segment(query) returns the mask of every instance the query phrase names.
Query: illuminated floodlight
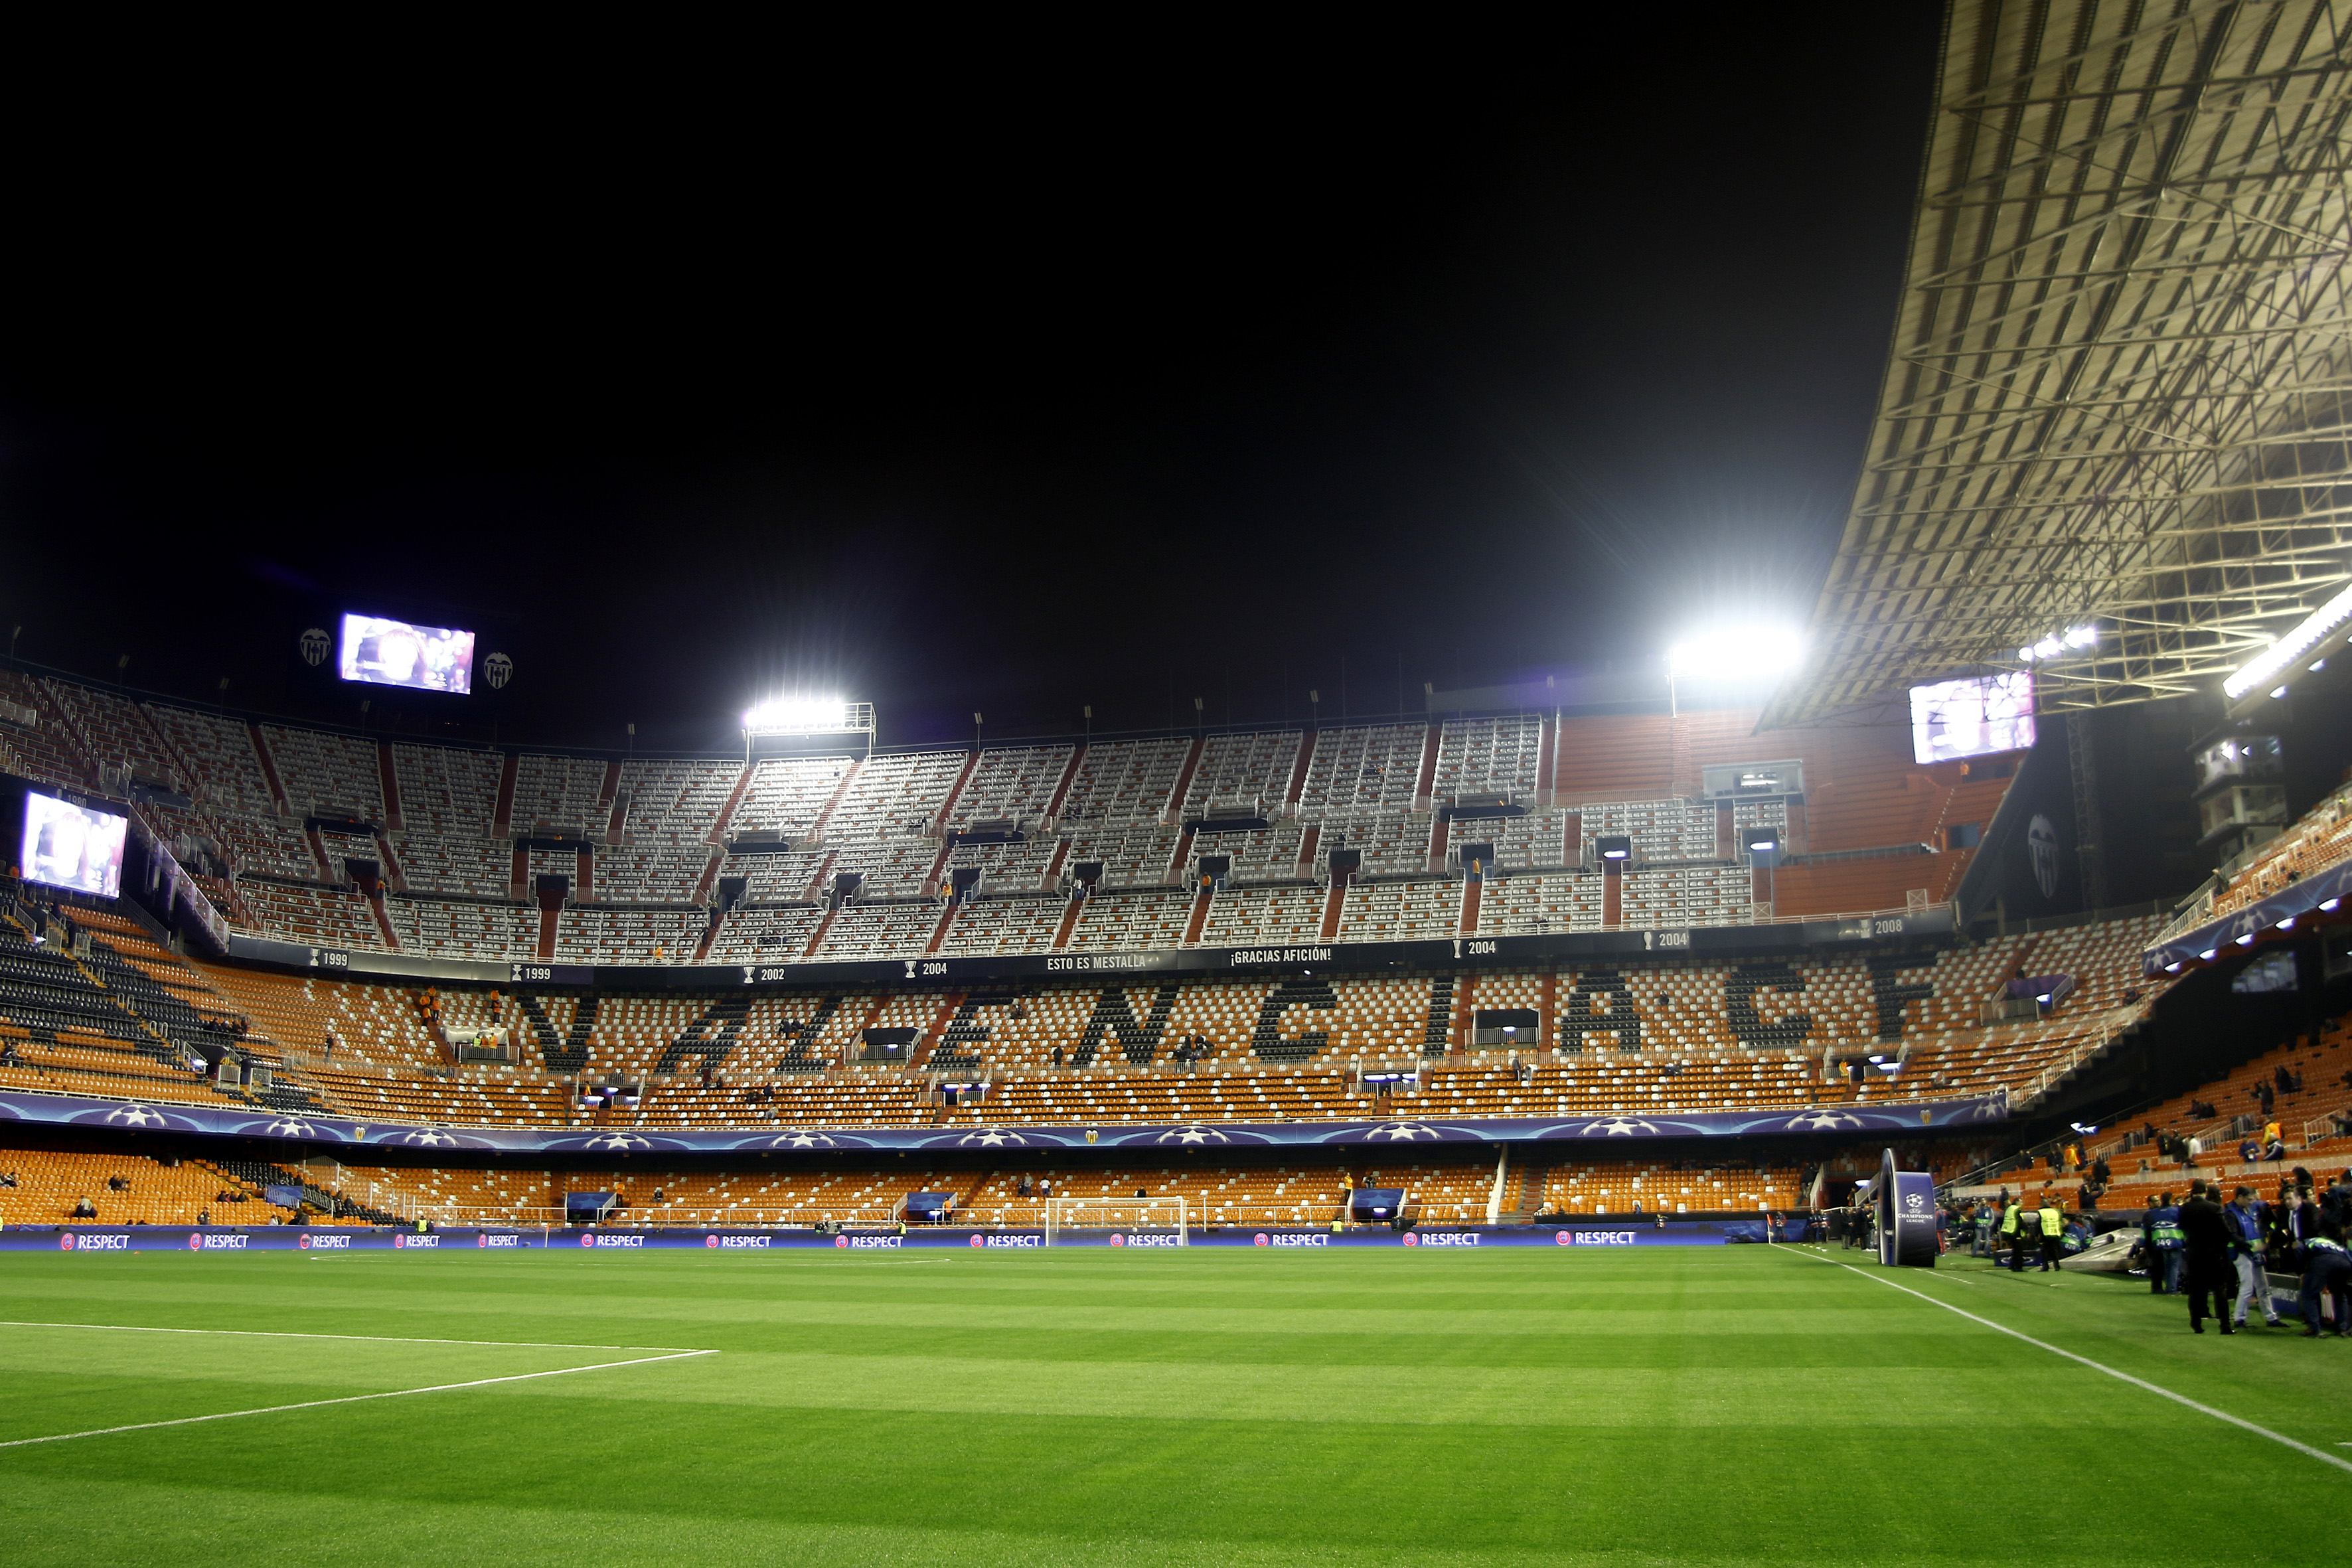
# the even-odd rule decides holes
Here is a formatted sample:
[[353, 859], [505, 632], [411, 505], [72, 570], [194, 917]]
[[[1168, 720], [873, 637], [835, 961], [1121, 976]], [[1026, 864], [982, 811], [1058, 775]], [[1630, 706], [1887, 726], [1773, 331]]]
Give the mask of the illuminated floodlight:
[[1601, 836], [1595, 838], [1595, 850], [1599, 858], [1605, 861], [1623, 862], [1630, 860], [1633, 850], [1633, 841], [1629, 836]]
[[2303, 622], [2283, 635], [2223, 682], [2224, 694], [2233, 702], [2266, 683], [2352, 618], [2352, 587], [2346, 588], [2306, 616]]
[[2019, 659], [2030, 663], [2055, 658], [2069, 651], [2095, 647], [2099, 637], [2095, 624], [2074, 626], [2063, 634], [2053, 634], [2019, 649]]
[[1728, 626], [1676, 643], [1669, 650], [1669, 670], [1675, 679], [1724, 679], [1761, 680], [1780, 677], [1796, 665], [1802, 655], [1802, 640], [1798, 631], [1785, 626]]
[[2318, 907], [2322, 911], [2332, 912], [2337, 909], [2341, 899], [2332, 898], [2322, 902]]
[[872, 729], [871, 705], [847, 702], [836, 698], [811, 699], [777, 699], [753, 706], [743, 713], [741, 725], [748, 734], [795, 734], [841, 732]]

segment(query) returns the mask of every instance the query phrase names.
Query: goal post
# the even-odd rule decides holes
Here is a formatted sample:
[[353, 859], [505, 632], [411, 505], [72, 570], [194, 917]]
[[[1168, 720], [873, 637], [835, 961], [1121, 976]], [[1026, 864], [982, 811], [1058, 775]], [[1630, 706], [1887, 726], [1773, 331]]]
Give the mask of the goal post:
[[1064, 1244], [1065, 1233], [1118, 1233], [1135, 1232], [1173, 1234], [1179, 1246], [1189, 1246], [1190, 1215], [1187, 1202], [1179, 1196], [1150, 1198], [1102, 1198], [1058, 1197], [1048, 1199], [1045, 1207], [1045, 1244], [1049, 1247]]

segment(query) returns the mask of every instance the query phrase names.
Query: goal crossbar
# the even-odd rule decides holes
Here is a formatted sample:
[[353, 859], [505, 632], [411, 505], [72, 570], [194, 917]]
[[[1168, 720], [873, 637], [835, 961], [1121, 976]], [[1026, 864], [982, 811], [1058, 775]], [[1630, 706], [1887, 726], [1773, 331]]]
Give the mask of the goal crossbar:
[[1045, 1205], [1045, 1243], [1049, 1247], [1060, 1244], [1065, 1232], [1143, 1232], [1174, 1234], [1180, 1246], [1189, 1246], [1190, 1216], [1187, 1202], [1179, 1196], [1150, 1198], [1050, 1198]]

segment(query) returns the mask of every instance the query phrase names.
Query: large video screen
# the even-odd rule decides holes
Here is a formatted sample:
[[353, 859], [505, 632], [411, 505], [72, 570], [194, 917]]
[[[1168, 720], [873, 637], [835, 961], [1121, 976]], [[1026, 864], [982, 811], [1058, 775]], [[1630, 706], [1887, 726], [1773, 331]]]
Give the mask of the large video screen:
[[127, 828], [126, 816], [84, 807], [30, 790], [26, 795], [19, 863], [27, 879], [111, 899], [120, 895]]
[[469, 694], [475, 638], [472, 631], [419, 626], [383, 616], [347, 614], [342, 616], [338, 668], [343, 680], [461, 694]]
[[2019, 670], [2001, 675], [1958, 679], [1912, 688], [1909, 692], [1916, 761], [1922, 764], [2030, 748], [2036, 737], [2033, 679], [2031, 670]]

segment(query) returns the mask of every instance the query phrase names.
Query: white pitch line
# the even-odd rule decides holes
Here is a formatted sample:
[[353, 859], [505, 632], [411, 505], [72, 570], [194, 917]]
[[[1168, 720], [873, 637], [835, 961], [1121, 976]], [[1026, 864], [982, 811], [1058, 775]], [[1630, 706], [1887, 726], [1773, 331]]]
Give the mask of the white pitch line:
[[302, 1402], [274, 1406], [126, 1425], [79, 1432], [0, 1441], [0, 1448], [44, 1444], [132, 1431], [196, 1424], [262, 1415], [463, 1389], [719, 1353], [716, 1350], [698, 1350], [605, 1363], [474, 1380], [460, 1383]]
[[273, 1331], [247, 1331], [43, 1321], [0, 1321], [0, 1327], [22, 1327], [251, 1337], [278, 1337], [384, 1342], [436, 1344], [515, 1348], [562, 1348], [572, 1349], [683, 1351], [689, 1347], [634, 1346], [553, 1342], [499, 1342], [418, 1337], [382, 1336]]
[[1931, 1304], [2013, 1338], [2282, 1445], [2340, 1468], [2352, 1472], [2352, 1461], [2304, 1443], [2152, 1383], [2037, 1339], [1894, 1281], [1818, 1255], [1814, 1259], [1846, 1270]]

